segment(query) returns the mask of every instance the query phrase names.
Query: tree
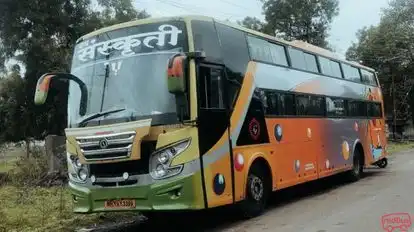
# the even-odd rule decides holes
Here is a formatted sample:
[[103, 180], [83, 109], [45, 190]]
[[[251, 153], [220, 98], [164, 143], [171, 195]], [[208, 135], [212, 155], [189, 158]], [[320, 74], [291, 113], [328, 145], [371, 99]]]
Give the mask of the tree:
[[267, 23], [266, 27], [266, 31], [270, 31], [275, 35], [283, 38], [287, 40], [302, 40], [317, 46], [328, 48], [328, 42], [326, 41], [330, 24], [335, 16], [337, 16], [339, 12], [339, 5], [338, 0], [263, 0], [263, 9]]
[[266, 23], [265, 23], [261, 21], [257, 18], [255, 17], [251, 17], [247, 16], [247, 17], [243, 19], [244, 20], [238, 22], [238, 24], [250, 29], [255, 30], [261, 32], [265, 32]]
[[346, 55], [348, 59], [357, 61], [378, 71], [380, 81], [382, 84], [383, 94], [385, 101], [386, 114], [390, 116], [394, 114], [394, 104], [395, 102], [396, 118], [402, 120], [407, 120], [412, 117], [414, 110], [414, 96], [413, 92], [414, 80], [413, 76], [414, 72], [414, 1], [398, 0], [393, 0], [388, 8], [384, 10], [384, 14], [378, 26], [361, 29], [357, 34], [357, 42], [352, 45], [348, 50]]
[[[82, 35], [102, 27], [135, 19], [148, 17], [147, 12], [135, 10], [130, 0], [98, 0], [102, 10], [92, 10], [91, 0], [2, 0], [0, 7], [0, 64], [5, 59], [13, 58], [25, 65], [26, 71], [19, 88], [19, 98], [15, 100], [20, 107], [20, 117], [15, 117], [10, 113], [1, 119], [7, 122], [3, 131], [13, 132], [13, 139], [17, 140], [31, 137], [40, 138], [47, 133], [62, 134], [66, 124], [66, 112], [68, 83], [52, 83], [58, 88], [53, 88], [49, 94], [49, 104], [42, 106], [35, 106], [33, 102], [35, 85], [39, 77], [44, 73], [50, 71], [59, 71], [68, 72], [69, 70], [73, 47], [77, 39]], [[1, 94], [9, 94], [9, 88], [2, 88]], [[8, 82], [14, 78], [8, 77], [5, 86], [12, 85]], [[7, 107], [13, 107], [9, 105], [4, 105], [7, 112]], [[13, 119], [18, 124], [12, 123]]]

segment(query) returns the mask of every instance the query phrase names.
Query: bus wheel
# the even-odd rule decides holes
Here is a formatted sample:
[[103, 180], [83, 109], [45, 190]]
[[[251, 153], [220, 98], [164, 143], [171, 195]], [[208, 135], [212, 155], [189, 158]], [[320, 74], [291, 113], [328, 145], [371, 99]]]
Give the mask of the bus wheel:
[[379, 168], [386, 168], [388, 164], [388, 162], [387, 158], [384, 158], [378, 162], [377, 165]]
[[241, 204], [241, 209], [244, 217], [249, 218], [258, 216], [264, 212], [269, 196], [271, 192], [271, 180], [269, 176], [272, 173], [268, 169], [267, 165], [263, 164], [261, 163], [254, 163], [249, 172], [247, 180], [246, 191], [246, 196], [245, 200]]
[[358, 181], [360, 179], [363, 172], [363, 155], [359, 149], [357, 149], [354, 151], [353, 164], [353, 168], [348, 173], [348, 179], [352, 182]]

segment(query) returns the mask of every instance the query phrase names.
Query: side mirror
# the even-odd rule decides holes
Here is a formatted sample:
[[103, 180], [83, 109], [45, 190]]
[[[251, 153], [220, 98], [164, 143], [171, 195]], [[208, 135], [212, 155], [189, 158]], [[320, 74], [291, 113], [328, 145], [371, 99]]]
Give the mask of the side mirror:
[[37, 105], [42, 105], [46, 102], [50, 85], [51, 80], [53, 76], [53, 75], [44, 74], [38, 79], [36, 87], [34, 102]]
[[188, 60], [186, 56], [181, 54], [177, 54], [175, 55], [169, 59], [168, 66], [167, 76], [168, 80], [168, 88], [169, 92], [175, 94], [184, 93], [186, 89], [186, 73], [187, 68]]
[[69, 80], [75, 81], [79, 86], [81, 91], [81, 99], [79, 113], [81, 116], [85, 115], [87, 106], [87, 101], [88, 95], [87, 88], [84, 82], [77, 77], [71, 74], [63, 73], [46, 73], [39, 78], [37, 83], [36, 88], [34, 99], [34, 103], [37, 105], [41, 105], [45, 103], [46, 102], [50, 86], [52, 79]]
[[193, 52], [181, 53], [176, 54], [169, 59], [167, 76], [168, 80], [168, 88], [170, 93], [177, 94], [184, 93], [186, 89], [186, 85], [188, 65], [190, 59], [201, 60], [206, 58], [206, 55], [204, 51], [197, 51]]

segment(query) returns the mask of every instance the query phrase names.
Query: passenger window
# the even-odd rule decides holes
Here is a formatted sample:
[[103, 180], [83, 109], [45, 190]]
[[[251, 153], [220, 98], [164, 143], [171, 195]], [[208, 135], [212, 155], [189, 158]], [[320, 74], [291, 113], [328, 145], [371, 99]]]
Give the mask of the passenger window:
[[298, 95], [296, 97], [296, 104], [297, 114], [303, 116], [324, 116], [324, 112], [325, 110], [323, 97], [316, 96]]
[[371, 72], [366, 70], [361, 69], [362, 77], [362, 82], [368, 84], [372, 85], [377, 86], [378, 84], [375, 77], [374, 73]]
[[263, 40], [250, 36], [248, 36], [248, 43], [252, 59], [253, 59], [266, 62], [271, 63], [273, 62], [272, 57], [272, 55], [270, 51], [270, 45], [267, 41]]
[[382, 117], [382, 113], [381, 104], [379, 103], [370, 102], [368, 105], [369, 106], [368, 109], [368, 115], [369, 117], [378, 118]]
[[340, 64], [338, 62], [334, 61], [330, 61], [332, 72], [332, 76], [340, 78], [342, 78], [342, 72], [341, 74]]
[[334, 77], [342, 78], [342, 75], [339, 63], [323, 57], [319, 57], [319, 60], [321, 68], [321, 72], [326, 75]]
[[305, 61], [304, 53], [301, 51], [293, 48], [289, 48], [289, 52], [291, 60], [292, 67], [295, 68], [303, 70], [306, 70], [307, 68], [306, 59]]
[[285, 49], [283, 46], [275, 44], [269, 43], [270, 47], [271, 54], [272, 56], [272, 60], [274, 64], [280, 64], [278, 65], [288, 66], [288, 64]]
[[306, 64], [307, 70], [313, 72], [319, 72], [317, 64], [316, 56], [308, 53], [304, 53], [304, 56]]
[[342, 99], [334, 98], [327, 97], [326, 100], [327, 117], [339, 117], [346, 116], [345, 100]]
[[208, 109], [225, 109], [224, 101], [223, 82], [222, 83], [223, 77], [223, 69], [219, 67], [200, 66], [200, 72], [199, 76], [200, 86], [200, 107]]
[[323, 57], [319, 57], [319, 59], [321, 70], [322, 73], [329, 76], [333, 76], [333, 72], [330, 64], [330, 60]]
[[365, 117], [367, 116], [367, 112], [366, 105], [364, 102], [355, 100], [349, 100], [348, 103], [348, 116], [353, 117]]
[[294, 102], [294, 95], [289, 93], [279, 93], [271, 91], [269, 91], [267, 95], [267, 103], [268, 107], [266, 113], [270, 115], [285, 116], [291, 116], [295, 115]]
[[342, 66], [344, 74], [344, 78], [348, 80], [359, 82], [361, 82], [361, 77], [358, 69], [347, 64], [342, 64]]

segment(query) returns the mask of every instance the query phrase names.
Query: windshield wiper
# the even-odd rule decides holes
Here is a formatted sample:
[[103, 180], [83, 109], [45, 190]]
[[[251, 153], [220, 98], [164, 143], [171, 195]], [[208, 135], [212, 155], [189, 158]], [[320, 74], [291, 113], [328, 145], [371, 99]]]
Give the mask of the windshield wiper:
[[94, 119], [111, 114], [119, 112], [126, 110], [125, 108], [121, 108], [119, 109], [114, 109], [100, 112], [89, 115], [81, 121], [79, 122], [79, 126], [81, 126], [85, 124], [87, 122]]

